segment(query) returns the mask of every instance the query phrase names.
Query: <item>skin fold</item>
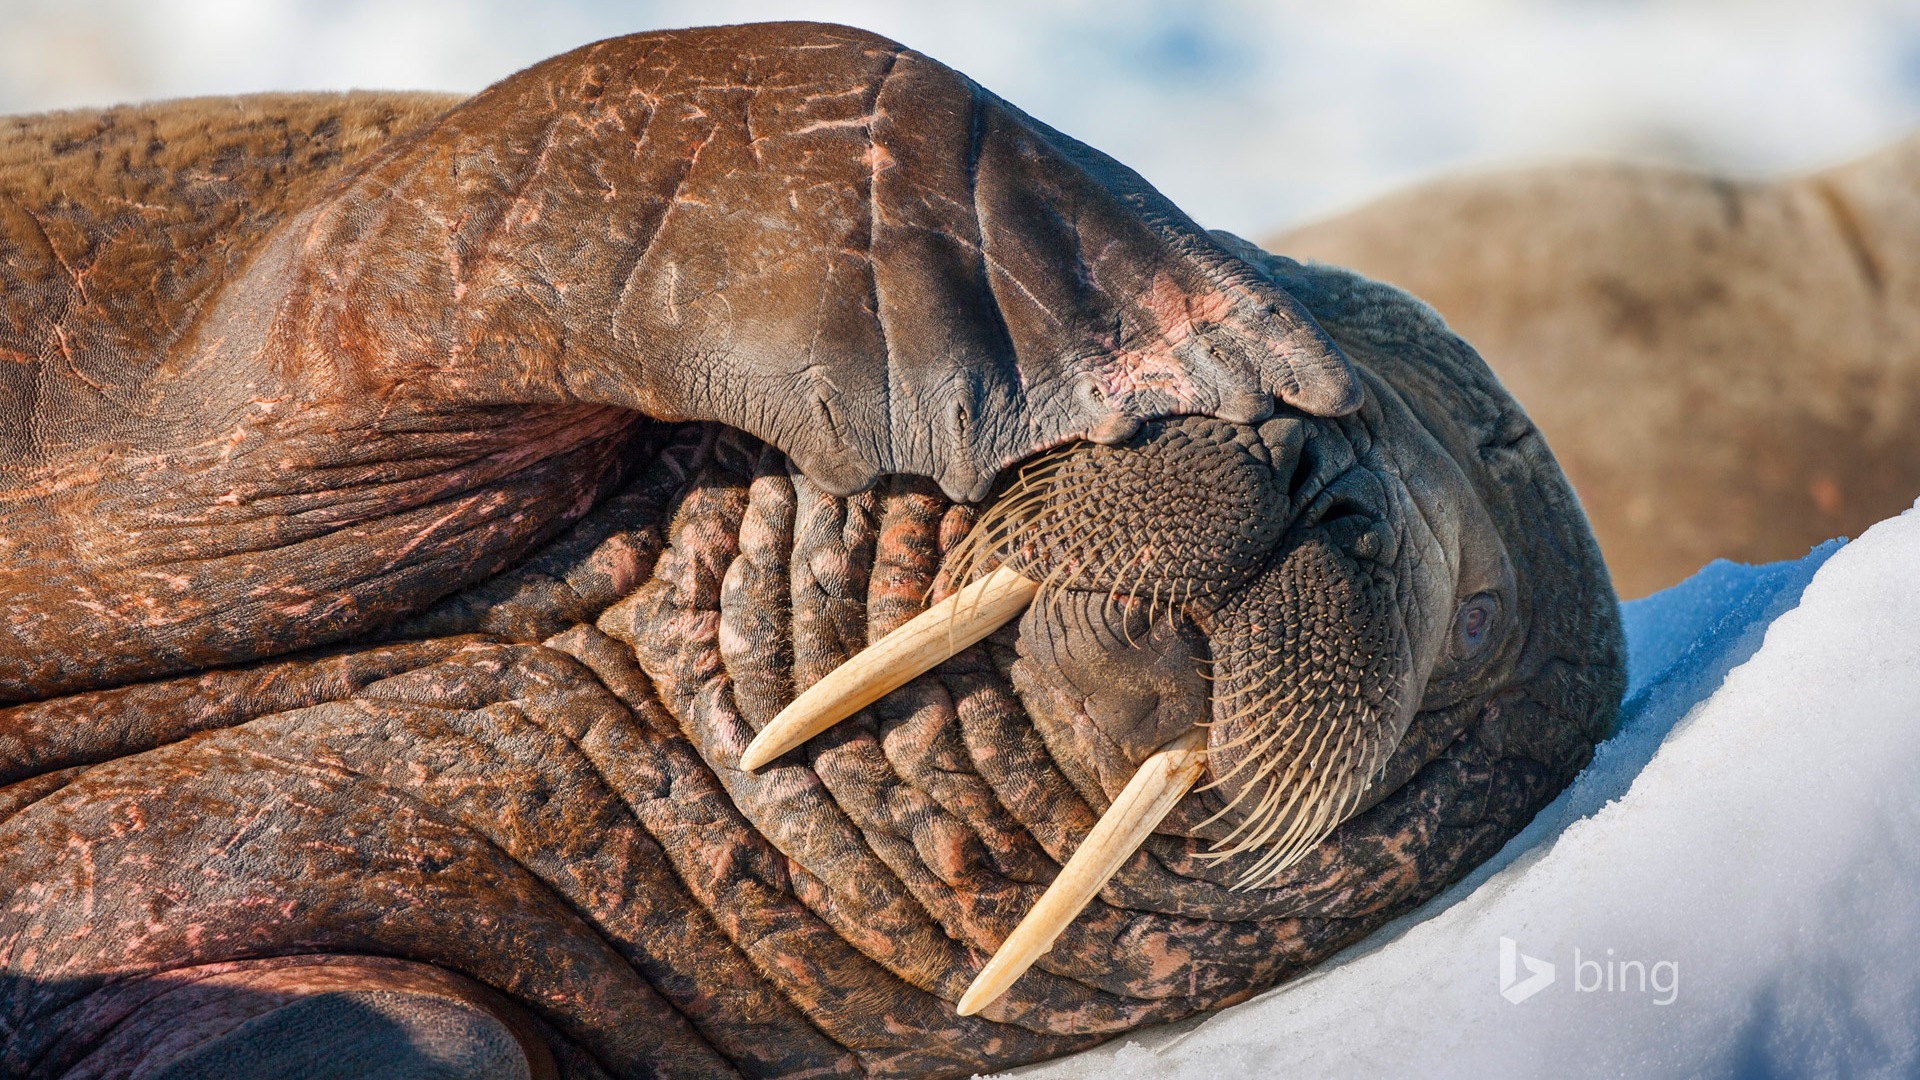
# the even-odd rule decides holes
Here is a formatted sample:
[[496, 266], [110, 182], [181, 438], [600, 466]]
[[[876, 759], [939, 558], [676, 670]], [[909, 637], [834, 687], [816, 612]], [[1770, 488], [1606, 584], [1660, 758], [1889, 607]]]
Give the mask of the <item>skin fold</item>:
[[[1579, 771], [1613, 720], [1624, 678], [1616, 602], [1582, 512], [1539, 434], [1470, 348], [1405, 293], [1201, 231], [1135, 176], [915, 52], [848, 28], [787, 23], [616, 38], [543, 63], [463, 103], [417, 95], [336, 95], [193, 102], [6, 121], [0, 169], [0, 773], [0, 1076], [338, 1076], [965, 1075], [1077, 1050], [1132, 1028], [1227, 1005], [1301, 972], [1447, 886], [1509, 839]], [[802, 689], [993, 564], [1044, 583], [1024, 616], [755, 774], [736, 767], [752, 735]], [[952, 1006], [1149, 752], [1194, 724], [1208, 724], [1209, 774], [1009, 994], [969, 1018]]]

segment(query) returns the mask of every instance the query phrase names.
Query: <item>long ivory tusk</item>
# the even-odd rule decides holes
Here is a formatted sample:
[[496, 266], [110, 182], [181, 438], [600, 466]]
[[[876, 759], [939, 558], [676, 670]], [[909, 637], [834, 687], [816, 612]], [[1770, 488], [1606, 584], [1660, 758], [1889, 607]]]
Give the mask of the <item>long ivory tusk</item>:
[[754, 771], [998, 629], [1026, 609], [1040, 586], [1005, 566], [999, 568], [936, 604], [874, 643], [800, 694], [756, 735], [740, 759], [740, 769]]
[[972, 1015], [1001, 996], [1053, 943], [1197, 781], [1206, 764], [1207, 731], [1197, 727], [1172, 740], [1148, 757], [1081, 843], [1053, 883], [986, 964], [955, 1007], [960, 1016]]

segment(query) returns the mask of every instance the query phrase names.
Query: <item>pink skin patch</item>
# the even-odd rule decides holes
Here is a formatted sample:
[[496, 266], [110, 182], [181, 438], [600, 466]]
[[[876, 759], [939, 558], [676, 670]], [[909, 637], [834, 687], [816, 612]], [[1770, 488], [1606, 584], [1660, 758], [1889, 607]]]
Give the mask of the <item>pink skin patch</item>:
[[1197, 295], [1184, 288], [1163, 271], [1156, 274], [1144, 302], [1161, 327], [1164, 338], [1169, 346], [1178, 347], [1196, 334], [1199, 326], [1221, 324], [1228, 319], [1234, 306], [1234, 299], [1223, 290], [1208, 290]]
[[1135, 395], [1148, 392], [1173, 399], [1180, 407], [1197, 408], [1203, 405], [1188, 366], [1176, 355], [1176, 350], [1200, 334], [1203, 328], [1227, 321], [1236, 303], [1229, 291], [1210, 289], [1197, 294], [1188, 290], [1167, 273], [1157, 273], [1142, 301], [1159, 329], [1160, 343], [1151, 349], [1112, 348], [1110, 360], [1097, 371], [1101, 388], [1116, 409]]

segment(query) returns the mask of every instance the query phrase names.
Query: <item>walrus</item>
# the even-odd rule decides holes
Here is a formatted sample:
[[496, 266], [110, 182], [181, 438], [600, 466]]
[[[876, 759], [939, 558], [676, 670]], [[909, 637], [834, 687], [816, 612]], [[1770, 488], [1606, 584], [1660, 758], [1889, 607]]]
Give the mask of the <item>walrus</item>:
[[31, 1077], [963, 1075], [1078, 1050], [1128, 1029], [1230, 1004], [1303, 971], [1442, 889], [1497, 849], [1578, 772], [1614, 719], [1624, 680], [1617, 601], [1578, 503], [1536, 429], [1471, 349], [1405, 293], [1201, 230], [1138, 177], [915, 51], [843, 26], [780, 24], [642, 34], [594, 44], [523, 71], [466, 101], [363, 93], [198, 101], [8, 120], [0, 156], [0, 596], [0, 1073]]
[[1619, 164], [1560, 165], [1446, 179], [1418, 186], [1327, 221], [1294, 228], [1269, 243], [1298, 257], [1326, 260], [1408, 289], [1428, 302], [1478, 348], [1550, 438], [1587, 510], [1619, 591], [1633, 597], [1675, 584], [1715, 557], [1760, 563], [1798, 557], [1829, 537], [1854, 534], [1909, 507], [1920, 490], [1920, 184], [1920, 135], [1847, 165], [1778, 181], [1757, 182], [1674, 168]]

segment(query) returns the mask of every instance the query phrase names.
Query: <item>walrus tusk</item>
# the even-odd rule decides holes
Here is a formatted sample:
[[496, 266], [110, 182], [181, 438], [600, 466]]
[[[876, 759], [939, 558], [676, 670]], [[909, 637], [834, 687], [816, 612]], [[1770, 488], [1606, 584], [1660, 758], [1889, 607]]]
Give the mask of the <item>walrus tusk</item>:
[[1148, 757], [1088, 834], [1047, 890], [985, 965], [955, 1007], [960, 1016], [972, 1015], [1001, 996], [1052, 944], [1197, 781], [1206, 764], [1207, 730], [1197, 727], [1171, 740]]
[[1003, 565], [923, 612], [855, 656], [800, 694], [756, 735], [740, 758], [739, 769], [752, 772], [988, 635], [1022, 612], [1037, 593], [1040, 585]]

